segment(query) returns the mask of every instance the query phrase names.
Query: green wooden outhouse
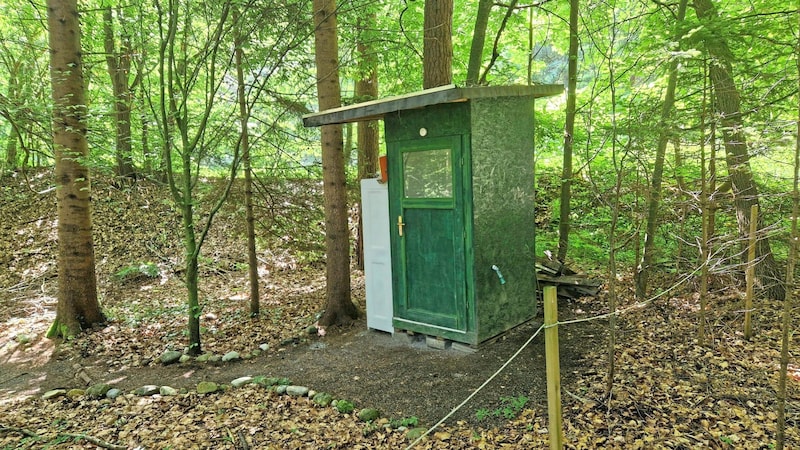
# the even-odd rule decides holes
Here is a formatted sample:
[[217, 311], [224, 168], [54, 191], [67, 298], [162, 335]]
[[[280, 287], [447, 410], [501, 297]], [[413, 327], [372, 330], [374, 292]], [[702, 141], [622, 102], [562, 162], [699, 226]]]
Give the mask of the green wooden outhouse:
[[383, 118], [387, 151], [388, 181], [388, 240], [391, 248], [392, 328], [476, 345], [532, 318], [537, 314], [534, 235], [534, 99], [562, 93], [562, 85], [475, 87], [460, 88], [451, 85], [411, 94], [342, 107], [304, 116], [305, 126], [318, 126]]

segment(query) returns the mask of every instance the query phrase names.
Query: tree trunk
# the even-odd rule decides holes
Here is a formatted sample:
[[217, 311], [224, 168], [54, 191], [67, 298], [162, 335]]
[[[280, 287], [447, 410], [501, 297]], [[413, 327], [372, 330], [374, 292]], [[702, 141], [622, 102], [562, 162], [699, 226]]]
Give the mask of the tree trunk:
[[[351, 300], [348, 215], [341, 125], [324, 125], [321, 131], [321, 138], [323, 173], [323, 187], [326, 239], [326, 306], [325, 311], [319, 322], [323, 326], [346, 323], [358, 317], [358, 310]], [[313, 0], [313, 12], [315, 27], [315, 55], [319, 109], [324, 110], [339, 107], [341, 103], [338, 69], [338, 51], [336, 21], [336, 0]]]
[[578, 0], [570, 0], [570, 15], [569, 24], [570, 30], [567, 95], [563, 158], [561, 182], [559, 232], [559, 243], [557, 255], [557, 259], [563, 263], [567, 257], [570, 226], [571, 198], [572, 164], [574, 127], [576, 114], [577, 62], [578, 56]]
[[[17, 146], [20, 135], [17, 120], [12, 111], [11, 103], [11, 99], [17, 98], [18, 86], [18, 80], [17, 73], [19, 69], [19, 63], [14, 64], [9, 64], [10, 73], [8, 79], [8, 86], [7, 97], [3, 97], [0, 93], [0, 117], [5, 117], [10, 124], [10, 131], [6, 143], [4, 164], [7, 170], [12, 171], [17, 168]], [[3, 170], [0, 170], [1, 175]]]
[[[705, 37], [705, 46], [712, 60], [709, 71], [715, 95], [716, 107], [722, 128], [729, 177], [731, 182], [740, 236], [744, 239], [749, 231], [750, 212], [751, 206], [759, 204], [759, 193], [750, 166], [743, 120], [740, 109], [740, 95], [733, 78], [733, 67], [734, 57], [723, 35], [708, 33]], [[761, 289], [771, 298], [783, 299], [785, 294], [781, 273], [773, 256], [768, 238], [760, 237], [757, 242], [756, 251], [756, 276]], [[719, 20], [717, 11], [711, 0], [694, 0], [695, 11], [701, 22], [715, 22]], [[758, 224], [758, 229], [763, 228], [762, 224]]]
[[475, 21], [475, 27], [471, 43], [469, 61], [467, 71], [466, 83], [468, 86], [477, 85], [480, 78], [480, 72], [488, 22], [492, 7], [494, 3], [492, 0], [480, 0]]
[[[378, 79], [376, 54], [377, 50], [374, 46], [373, 41], [367, 37], [368, 30], [376, 25], [376, 15], [372, 11], [365, 20], [359, 19], [358, 25], [359, 33], [357, 48], [359, 72], [360, 76], [355, 85], [355, 94], [358, 102], [374, 100], [378, 98]], [[357, 136], [358, 158], [358, 178], [363, 179], [374, 175], [378, 170], [379, 132], [380, 124], [378, 120], [358, 122]]]
[[130, 178], [135, 177], [132, 155], [131, 126], [131, 104], [132, 98], [129, 85], [129, 77], [131, 66], [130, 40], [123, 37], [121, 41], [121, 47], [118, 52], [115, 45], [112, 9], [108, 6], [103, 11], [104, 48], [106, 55], [107, 70], [110, 76], [114, 98], [114, 117], [117, 171], [117, 175]]
[[[678, 59], [673, 58], [669, 65], [668, 82], [658, 127], [659, 137], [656, 152], [656, 158], [652, 174], [650, 194], [648, 201], [645, 240], [642, 258], [635, 277], [637, 298], [646, 298], [649, 273], [652, 271], [652, 264], [654, 260], [655, 244], [655, 236], [659, 219], [659, 208], [661, 197], [661, 187], [665, 160], [666, 148], [672, 133], [673, 127], [671, 121], [673, 110], [677, 80]], [[687, 0], [680, 0], [677, 20], [679, 25], [685, 19]], [[676, 42], [681, 36], [675, 36]]]
[[53, 133], [56, 167], [58, 230], [58, 302], [55, 321], [46, 336], [69, 338], [79, 334], [82, 330], [105, 321], [97, 299], [91, 216], [89, 172], [84, 159], [88, 156], [87, 129], [84, 121], [87, 114], [82, 69], [79, 20], [76, 0], [47, 0], [49, 45], [51, 57], [50, 71], [53, 103]]
[[20, 137], [19, 133], [17, 129], [16, 125], [12, 124], [6, 145], [5, 164], [6, 168], [10, 171], [16, 170], [17, 166], [17, 144]]
[[235, 12], [235, 61], [238, 87], [237, 91], [240, 113], [240, 144], [242, 150], [245, 180], [245, 202], [249, 282], [250, 286], [250, 316], [258, 316], [260, 312], [260, 301], [258, 267], [258, 262], [256, 250], [253, 204], [253, 188], [248, 126], [250, 116], [245, 89], [243, 66], [243, 51], [242, 46], [243, 42], [240, 30], [243, 25], [240, 21], [239, 15]]
[[424, 15], [423, 75], [423, 88], [427, 89], [452, 83], [452, 63], [453, 53], [451, 37], [452, 33], [453, 0], [425, 0]]
[[[356, 82], [355, 91], [356, 98], [358, 102], [374, 100], [378, 97], [378, 84], [376, 52], [368, 31], [376, 25], [376, 15], [375, 11], [370, 11], [364, 20], [360, 18], [357, 25], [358, 29], [358, 41], [357, 46], [359, 71], [360, 77]], [[378, 172], [379, 134], [379, 121], [360, 121], [357, 126], [358, 170], [358, 180], [371, 177]], [[362, 219], [360, 201], [359, 202], [359, 215], [358, 234], [356, 246], [356, 265], [360, 270], [364, 270], [364, 259]]]
[[[713, 185], [713, 172], [711, 163], [707, 167], [705, 146], [706, 138], [707, 104], [708, 80], [707, 71], [704, 64], [703, 71], [703, 93], [700, 120], [700, 140], [699, 144], [701, 160], [701, 187], [699, 204], [701, 212], [701, 228], [700, 259], [701, 267], [699, 301], [698, 325], [697, 336], [698, 345], [702, 346], [706, 345], [706, 330], [709, 278], [709, 258], [711, 247], [711, 206], [712, 202], [709, 187]], [[712, 141], [711, 150], [712, 159], [714, 155], [713, 150], [714, 146]]]

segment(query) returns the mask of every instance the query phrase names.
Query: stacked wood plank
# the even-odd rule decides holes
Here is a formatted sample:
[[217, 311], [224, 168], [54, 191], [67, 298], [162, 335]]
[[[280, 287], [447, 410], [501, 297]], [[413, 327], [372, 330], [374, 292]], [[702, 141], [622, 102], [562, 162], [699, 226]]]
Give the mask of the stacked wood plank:
[[572, 299], [589, 296], [595, 296], [599, 293], [601, 284], [599, 280], [590, 279], [586, 274], [579, 273], [555, 259], [543, 258], [537, 258], [536, 267], [536, 271], [539, 289], [545, 286], [556, 286], [558, 296], [564, 298]]

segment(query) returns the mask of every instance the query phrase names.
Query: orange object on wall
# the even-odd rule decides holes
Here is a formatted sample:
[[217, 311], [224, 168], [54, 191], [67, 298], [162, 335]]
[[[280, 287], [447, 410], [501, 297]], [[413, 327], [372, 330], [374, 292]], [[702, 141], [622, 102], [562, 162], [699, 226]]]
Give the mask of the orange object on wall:
[[381, 183], [386, 183], [388, 180], [388, 167], [387, 156], [384, 155], [379, 157], [380, 175], [381, 175], [380, 180]]

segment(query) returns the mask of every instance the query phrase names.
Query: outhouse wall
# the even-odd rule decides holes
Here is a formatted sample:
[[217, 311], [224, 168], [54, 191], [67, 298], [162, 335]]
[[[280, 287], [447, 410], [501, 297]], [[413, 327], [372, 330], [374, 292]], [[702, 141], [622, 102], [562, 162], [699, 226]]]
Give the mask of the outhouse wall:
[[532, 97], [498, 97], [470, 99], [473, 240], [476, 314], [478, 319], [478, 343], [490, 338], [532, 318], [537, 314], [535, 263], [534, 188], [534, 112]]

